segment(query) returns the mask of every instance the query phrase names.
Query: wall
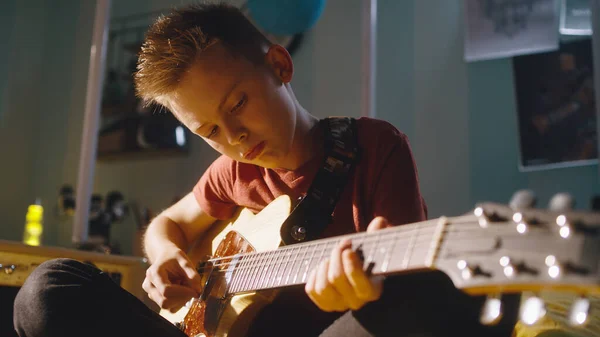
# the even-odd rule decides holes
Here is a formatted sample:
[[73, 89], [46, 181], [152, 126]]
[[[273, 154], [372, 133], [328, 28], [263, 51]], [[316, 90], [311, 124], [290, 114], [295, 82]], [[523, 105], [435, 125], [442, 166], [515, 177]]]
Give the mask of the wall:
[[0, 185], [3, 191], [0, 195], [0, 213], [2, 220], [0, 227], [0, 239], [17, 240], [21, 239], [27, 205], [35, 201], [35, 196], [30, 193], [31, 179], [35, 155], [34, 150], [37, 142], [38, 118], [41, 105], [39, 95], [42, 91], [41, 76], [43, 65], [42, 53], [44, 37], [39, 33], [44, 31], [46, 17], [44, 13], [46, 1], [34, 0], [28, 3], [4, 0], [0, 6], [0, 29], [6, 37], [6, 46], [0, 50], [0, 157], [3, 161], [0, 177]]
[[[16, 14], [16, 0], [8, 0], [0, 3], [0, 29], [3, 33], [4, 38], [3, 38], [5, 46], [10, 46], [12, 43]], [[3, 114], [1, 112], [4, 112], [6, 108], [5, 106], [8, 95], [5, 89], [8, 85], [8, 66], [11, 56], [10, 48], [3, 48], [0, 53], [0, 120], [1, 122]]]
[[469, 145], [469, 122], [467, 113], [468, 87], [465, 71], [467, 66], [462, 62], [462, 43], [460, 31], [461, 26], [455, 23], [461, 22], [462, 14], [455, 2], [415, 1], [414, 17], [419, 19], [415, 20], [413, 49], [415, 78], [413, 83], [415, 92], [414, 99], [415, 132], [414, 145], [415, 157], [421, 168], [422, 184], [432, 215], [439, 213], [453, 213], [470, 208], [470, 169], [467, 149]]
[[511, 60], [501, 59], [467, 64], [462, 59], [463, 47], [462, 2], [421, 0], [406, 2], [379, 1], [378, 66], [377, 97], [378, 117], [391, 121], [410, 137], [420, 173], [422, 191], [430, 208], [430, 216], [453, 215], [468, 211], [476, 202], [484, 200], [507, 202], [517, 189], [529, 188], [537, 193], [540, 207], [545, 207], [554, 193], [564, 191], [574, 194], [579, 208], [588, 207], [590, 198], [600, 191], [596, 166], [569, 168], [524, 173], [518, 171], [518, 137]]

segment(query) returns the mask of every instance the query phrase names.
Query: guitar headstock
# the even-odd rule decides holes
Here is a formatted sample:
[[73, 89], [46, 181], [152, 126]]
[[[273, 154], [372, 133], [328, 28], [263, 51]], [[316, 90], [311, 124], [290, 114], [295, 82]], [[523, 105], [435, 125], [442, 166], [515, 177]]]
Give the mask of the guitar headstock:
[[[448, 275], [457, 287], [472, 295], [530, 292], [536, 293], [548, 291], [570, 292], [578, 296], [598, 295], [600, 291], [600, 213], [586, 212], [562, 212], [537, 209], [528, 209], [516, 210], [505, 205], [493, 203], [481, 203], [469, 214], [448, 219], [434, 266]], [[530, 306], [541, 306], [532, 300]]]

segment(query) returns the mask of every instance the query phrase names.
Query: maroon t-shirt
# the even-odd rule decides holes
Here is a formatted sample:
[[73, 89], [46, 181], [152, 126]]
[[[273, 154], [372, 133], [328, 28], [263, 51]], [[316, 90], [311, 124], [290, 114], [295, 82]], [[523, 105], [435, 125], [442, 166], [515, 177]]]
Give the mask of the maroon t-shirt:
[[[358, 142], [361, 152], [361, 157], [336, 206], [333, 216], [333, 222], [325, 231], [323, 236], [328, 237], [351, 233], [365, 230], [372, 219], [378, 216], [384, 216], [393, 226], [425, 220], [427, 216], [427, 209], [419, 189], [417, 170], [407, 137], [386, 121], [362, 117], [357, 120]], [[235, 161], [225, 156], [221, 156], [208, 168], [194, 188], [193, 192], [201, 208], [211, 216], [218, 219], [226, 219], [232, 216], [238, 206], [246, 207], [256, 213], [280, 195], [286, 194], [294, 199], [305, 194], [322, 163], [318, 157], [295, 170], [269, 169]]]

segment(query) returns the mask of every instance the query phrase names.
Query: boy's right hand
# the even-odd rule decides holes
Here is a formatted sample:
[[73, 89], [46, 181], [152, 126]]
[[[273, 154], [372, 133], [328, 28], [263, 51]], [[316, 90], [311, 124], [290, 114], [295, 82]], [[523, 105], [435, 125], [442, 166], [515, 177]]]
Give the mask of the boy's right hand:
[[202, 290], [201, 278], [194, 268], [192, 263], [186, 253], [177, 247], [174, 247], [169, 249], [165, 249], [156, 259], [152, 265], [147, 269], [145, 279], [141, 287], [148, 293], [150, 299], [157, 303], [162, 309], [166, 309], [172, 312], [179, 310], [189, 299], [199, 296]]

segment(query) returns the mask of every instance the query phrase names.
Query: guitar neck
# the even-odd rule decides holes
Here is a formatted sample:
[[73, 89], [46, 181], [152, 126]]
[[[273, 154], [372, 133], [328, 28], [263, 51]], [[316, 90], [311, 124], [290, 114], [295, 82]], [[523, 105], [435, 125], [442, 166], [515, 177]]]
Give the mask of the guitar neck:
[[369, 233], [359, 233], [287, 246], [272, 251], [237, 255], [226, 260], [220, 259], [212, 260], [216, 266], [223, 265], [228, 266], [222, 269], [229, 285], [229, 294], [243, 293], [303, 284], [307, 281], [309, 273], [324, 259], [330, 256], [331, 252], [342, 240], [347, 239], [351, 240], [353, 249], [361, 251], [364, 261], [364, 269], [370, 269], [371, 273], [385, 275], [404, 271], [431, 268], [433, 262], [440, 243], [445, 224], [445, 218], [441, 218], [422, 222], [385, 229]]

